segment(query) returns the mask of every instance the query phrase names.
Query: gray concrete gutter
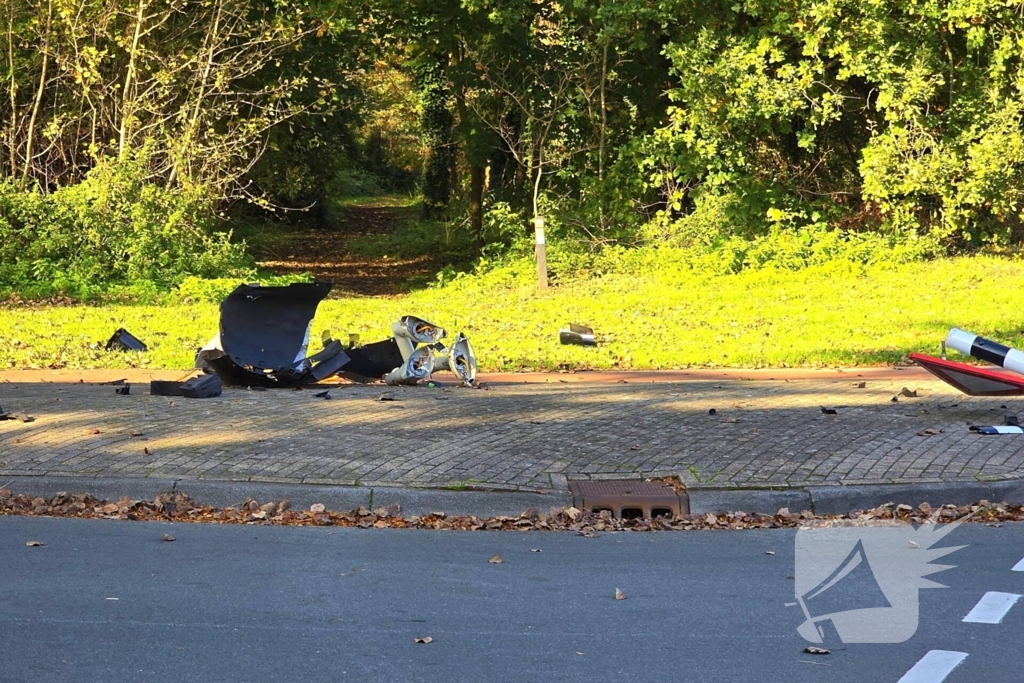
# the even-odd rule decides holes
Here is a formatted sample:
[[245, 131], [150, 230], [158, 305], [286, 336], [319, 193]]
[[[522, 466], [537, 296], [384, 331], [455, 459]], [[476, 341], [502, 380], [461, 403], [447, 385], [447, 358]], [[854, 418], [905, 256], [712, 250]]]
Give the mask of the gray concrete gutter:
[[[0, 482], [0, 487], [31, 496], [51, 497], [58, 492], [87, 492], [102, 499], [115, 500], [125, 497], [151, 499], [175, 485], [200, 503], [219, 507], [236, 506], [250, 497], [261, 503], [288, 499], [295, 508], [306, 508], [317, 502], [332, 510], [349, 510], [362, 506], [373, 507], [400, 504], [403, 515], [420, 515], [438, 511], [451, 515], [471, 515], [482, 517], [517, 515], [531, 507], [545, 512], [552, 507], [565, 507], [572, 504], [572, 496], [566, 491], [534, 492], [425, 489], [393, 487], [328, 486], [206, 480], [138, 479], [110, 479], [83, 477], [38, 477], [17, 476]], [[936, 506], [950, 503], [962, 505], [984, 500], [1024, 505], [1024, 479], [992, 482], [891, 484], [814, 487], [779, 489], [693, 489], [689, 490], [690, 512], [698, 514], [741, 511], [773, 514], [783, 507], [795, 513], [809, 509], [818, 514], [844, 514], [852, 510], [863, 510], [887, 503], [917, 505], [923, 502]]]
[[693, 489], [689, 491], [691, 513], [737, 511], [773, 513], [784, 507], [795, 513], [810, 509], [817, 514], [844, 514], [852, 510], [865, 510], [885, 503], [906, 504], [916, 507], [924, 501], [933, 506], [948, 504], [964, 505], [984, 500], [994, 503], [1024, 504], [1024, 480], [1007, 480], [992, 482], [974, 482], [887, 484], [836, 486], [812, 486], [803, 488], [767, 489]]

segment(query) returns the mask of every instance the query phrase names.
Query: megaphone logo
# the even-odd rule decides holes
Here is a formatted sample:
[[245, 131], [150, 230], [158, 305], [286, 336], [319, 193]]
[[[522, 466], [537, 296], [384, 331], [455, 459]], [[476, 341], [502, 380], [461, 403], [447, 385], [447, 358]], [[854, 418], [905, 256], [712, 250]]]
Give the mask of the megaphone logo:
[[918, 627], [919, 589], [946, 587], [922, 577], [953, 567], [929, 563], [965, 546], [932, 548], [964, 520], [939, 526], [931, 522], [916, 527], [896, 519], [869, 526], [852, 522], [802, 526], [796, 533], [795, 582], [796, 604], [802, 609], [805, 619], [796, 629], [808, 642], [817, 643], [836, 637], [843, 643], [901, 643], [913, 636]]

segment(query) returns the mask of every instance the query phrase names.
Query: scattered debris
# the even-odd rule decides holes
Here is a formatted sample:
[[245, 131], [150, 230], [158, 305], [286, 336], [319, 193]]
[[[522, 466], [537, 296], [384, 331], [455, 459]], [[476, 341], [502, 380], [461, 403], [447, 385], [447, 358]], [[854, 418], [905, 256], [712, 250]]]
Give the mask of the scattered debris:
[[899, 400], [898, 396], [894, 396], [890, 399], [892, 403], [896, 403], [900, 401]]
[[34, 541], [28, 541], [25, 546], [32, 547], [43, 547], [45, 544], [41, 542], [32, 540]]
[[837, 410], [833, 408], [823, 407], [825, 406], [819, 406], [822, 413], [826, 415], [837, 415]]
[[329, 390], [325, 390], [325, 391], [314, 394], [314, 397], [323, 399], [331, 401], [332, 397]]
[[739, 419], [735, 417], [730, 417], [722, 420], [723, 423], [727, 423], [731, 424], [738, 423]]
[[911, 548], [916, 549], [920, 549], [921, 545], [916, 542], [912, 540], [908, 540], [908, 543]]
[[587, 326], [572, 323], [568, 323], [566, 328], [559, 330], [559, 341], [563, 345], [596, 346], [597, 342], [592, 328]]
[[19, 412], [5, 412], [1, 406], [0, 408], [0, 421], [9, 420], [17, 420], [26, 423], [35, 421], [35, 417]]
[[116, 387], [114, 391], [115, 395], [130, 395], [130, 385], [126, 384], [125, 385]]
[[126, 384], [127, 380], [125, 377], [120, 379], [114, 380], [102, 383], [101, 385], [106, 386], [120, 386]]
[[903, 387], [899, 393], [899, 396], [904, 397], [913, 398], [917, 398], [918, 394], [917, 390], [910, 390], [906, 387]]
[[917, 436], [930, 436], [937, 435], [943, 433], [943, 430], [934, 428], [928, 428], [917, 433]]
[[530, 552], [537, 553], [543, 552], [542, 551], [542, 550], [538, 548], [532, 548], [531, 547]]
[[718, 411], [714, 408], [710, 408], [708, 412], [709, 415], [715, 415], [717, 412]]
[[376, 400], [379, 402], [388, 402], [397, 401], [392, 392], [386, 392], [379, 395]]
[[496, 554], [487, 561], [491, 564], [501, 564], [503, 560], [500, 554]]
[[808, 654], [821, 655], [827, 655], [831, 654], [830, 650], [823, 648], [816, 647], [812, 646], [809, 646], [804, 648], [803, 652]]
[[619, 588], [615, 588], [615, 599], [618, 600], [623, 600], [627, 599], [627, 597], [623, 591], [622, 592]]
[[310, 506], [310, 512], [315, 513], [321, 513], [325, 512], [326, 508], [324, 504], [320, 503], [316, 503]]
[[430, 644], [434, 639], [430, 636], [423, 637], [419, 637], [415, 638], [415, 643], [420, 644]]
[[768, 555], [775, 555], [775, 551], [768, 550], [770, 551], [765, 551], [765, 554]]
[[170, 534], [164, 533], [163, 536], [163, 541], [168, 542], [172, 542], [176, 540], [176, 538]]
[[1024, 428], [1017, 426], [1007, 426], [1003, 425], [995, 426], [977, 426], [971, 425], [968, 430], [979, 434], [986, 435], [1017, 434], [1024, 434]]
[[350, 334], [348, 347], [325, 331], [321, 338], [323, 350], [308, 356], [311, 323], [319, 304], [331, 290], [331, 283], [295, 283], [282, 287], [263, 287], [257, 284], [241, 285], [222, 301], [218, 334], [197, 353], [195, 367], [217, 373], [225, 384], [252, 387], [292, 387], [317, 383], [333, 375], [364, 383], [384, 380], [389, 384], [414, 384], [441, 370], [452, 371], [465, 386], [473, 386], [476, 379], [476, 359], [467, 337], [461, 332], [450, 349], [441, 343], [446, 334], [444, 329], [414, 316], [405, 316], [392, 325], [392, 339], [357, 347], [359, 335]]
[[947, 360], [945, 350], [947, 346], [959, 352], [1004, 368], [1018, 374], [1024, 374], [1024, 353], [955, 327], [951, 328], [942, 346], [942, 357], [938, 358], [916, 353], [910, 355], [910, 359], [940, 379], [968, 395], [977, 396], [999, 396], [1024, 395], [1024, 378], [982, 367]]
[[137, 351], [143, 352], [148, 351], [147, 345], [123, 328], [118, 328], [105, 345], [106, 350]]
[[866, 382], [862, 381], [851, 385], [855, 388], [865, 388], [866, 386]]
[[219, 376], [215, 374], [207, 374], [192, 378], [184, 382], [156, 380], [150, 382], [150, 394], [161, 396], [179, 396], [191, 398], [209, 398], [221, 395], [223, 385]]
[[1004, 419], [1004, 424], [1007, 426], [1021, 426], [1018, 417], [1014, 416], [1007, 415]]

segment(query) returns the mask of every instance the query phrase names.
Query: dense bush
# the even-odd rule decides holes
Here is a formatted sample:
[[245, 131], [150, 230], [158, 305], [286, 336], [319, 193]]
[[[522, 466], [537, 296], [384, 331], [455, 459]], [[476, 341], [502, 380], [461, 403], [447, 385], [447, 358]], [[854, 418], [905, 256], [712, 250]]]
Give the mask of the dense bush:
[[82, 182], [47, 194], [22, 190], [10, 181], [0, 180], [0, 288], [31, 298], [62, 294], [86, 300], [111, 290], [133, 290], [143, 296], [173, 287], [190, 275], [202, 277], [246, 275], [253, 265], [244, 253], [243, 246], [231, 243], [227, 234], [215, 232], [212, 202], [200, 189], [169, 191], [146, 181], [143, 164], [131, 162], [119, 165], [99, 164]]

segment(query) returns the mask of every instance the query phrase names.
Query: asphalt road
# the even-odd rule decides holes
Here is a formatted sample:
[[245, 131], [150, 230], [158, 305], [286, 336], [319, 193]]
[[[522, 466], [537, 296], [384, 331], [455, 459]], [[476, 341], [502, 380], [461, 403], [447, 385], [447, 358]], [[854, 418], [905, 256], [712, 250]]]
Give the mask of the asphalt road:
[[[224, 526], [0, 517], [0, 682], [69, 680], [81, 682], [378, 681], [897, 681], [933, 649], [968, 654], [946, 681], [1008, 681], [1024, 679], [1024, 601], [1010, 608], [999, 624], [963, 622], [987, 592], [1024, 593], [1024, 572], [1011, 570], [1024, 556], [1024, 524], [964, 525], [940, 544], [969, 546], [940, 561], [958, 567], [931, 577], [952, 588], [920, 591], [920, 626], [910, 641], [890, 645], [830, 644], [832, 655], [808, 655], [796, 628], [805, 618], [794, 600], [794, 531], [605, 534], [592, 539], [566, 533], [444, 532]], [[416, 644], [415, 637], [433, 637], [431, 644]], [[495, 553], [503, 556], [500, 565], [487, 562]], [[616, 601], [616, 587], [628, 597]]]

